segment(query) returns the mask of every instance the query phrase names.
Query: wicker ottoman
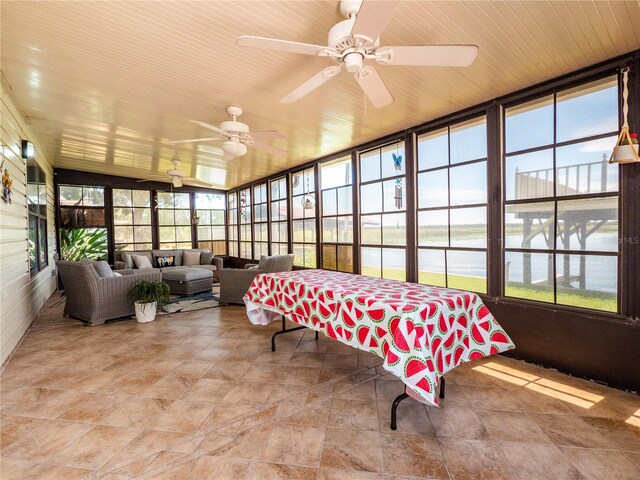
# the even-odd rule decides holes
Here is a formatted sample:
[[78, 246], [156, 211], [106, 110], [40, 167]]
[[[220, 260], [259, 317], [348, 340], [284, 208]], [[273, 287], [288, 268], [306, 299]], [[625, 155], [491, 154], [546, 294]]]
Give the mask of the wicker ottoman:
[[201, 292], [212, 290], [213, 276], [213, 272], [209, 270], [197, 268], [184, 268], [175, 267], [168, 269], [164, 269], [162, 273], [162, 280], [169, 284], [171, 289], [171, 294], [190, 295]]

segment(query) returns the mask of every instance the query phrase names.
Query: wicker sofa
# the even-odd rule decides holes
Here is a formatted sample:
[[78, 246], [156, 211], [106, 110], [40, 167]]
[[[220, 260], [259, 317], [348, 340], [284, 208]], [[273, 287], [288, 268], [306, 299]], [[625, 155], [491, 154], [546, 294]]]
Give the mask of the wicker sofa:
[[[154, 270], [163, 271], [178, 267], [200, 268], [209, 270], [213, 272], [213, 282], [219, 281], [219, 273], [223, 265], [223, 259], [220, 257], [215, 257], [210, 249], [179, 249], [175, 250], [154, 250], [132, 251], [117, 251], [115, 254], [114, 270], [119, 271], [122, 269], [137, 269], [132, 259], [132, 255], [138, 255], [147, 257], [153, 266], [154, 262], [154, 255], [159, 256], [175, 256], [175, 265], [171, 267], [154, 268]], [[199, 265], [183, 265], [183, 253], [184, 251], [201, 252], [201, 260]]]
[[66, 296], [64, 314], [80, 319], [92, 326], [103, 324], [108, 320], [130, 316], [134, 314], [133, 300], [129, 299], [128, 292], [132, 285], [142, 280], [157, 281], [161, 280], [161, 271], [120, 270], [121, 276], [103, 277], [99, 275], [91, 262], [85, 263], [60, 260], [56, 264], [64, 286]]
[[267, 257], [269, 256], [262, 256], [259, 264], [255, 264], [245, 265], [245, 269], [224, 269], [220, 271], [220, 301], [225, 303], [244, 304], [243, 298], [257, 274], [291, 271], [293, 267], [294, 254]]

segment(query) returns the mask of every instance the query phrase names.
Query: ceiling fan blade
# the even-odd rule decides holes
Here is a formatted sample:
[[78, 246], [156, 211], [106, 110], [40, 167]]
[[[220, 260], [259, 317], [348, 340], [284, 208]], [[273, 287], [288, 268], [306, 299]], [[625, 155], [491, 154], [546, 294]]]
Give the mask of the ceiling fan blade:
[[150, 182], [155, 182], [162, 181], [166, 182], [166, 177], [164, 176], [158, 176], [153, 178], [147, 179], [140, 179], [135, 181], [139, 183]]
[[289, 104], [295, 102], [320, 86], [339, 73], [342, 67], [342, 64], [326, 68], [301, 85], [296, 89], [281, 100], [281, 103]]
[[279, 156], [286, 156], [288, 152], [282, 149], [269, 145], [256, 141], [253, 142], [253, 147], [264, 152]]
[[310, 55], [316, 55], [321, 51], [326, 49], [329, 47], [282, 40], [263, 37], [249, 36], [241, 36], [237, 38], [236, 43], [239, 46], [265, 49], [281, 51], [292, 53]]
[[387, 59], [384, 58], [378, 63], [390, 65], [425, 66], [436, 66], [465, 67], [471, 65], [477, 56], [479, 51], [478, 47], [474, 45], [443, 45], [441, 46], [386, 46], [377, 50], [375, 55], [381, 55]]
[[267, 131], [252, 131], [248, 134], [255, 140], [265, 140], [280, 139], [285, 138], [284, 134], [277, 130], [271, 130]]
[[178, 140], [171, 141], [168, 143], [173, 144], [194, 143], [196, 142], [213, 141], [219, 139], [215, 137], [208, 137], [206, 138], [196, 138], [192, 139]]
[[220, 134], [226, 137], [228, 136], [226, 131], [223, 130], [217, 127], [204, 122], [199, 121], [195, 120], [190, 120], [191, 122]]
[[213, 188], [213, 185], [209, 183], [203, 182], [193, 178], [187, 177], [183, 178], [184, 182], [182, 183], [192, 186], [196, 186], [208, 188]]
[[394, 101], [394, 99], [382, 79], [374, 68], [368, 65], [363, 67], [360, 71], [355, 73], [354, 77], [368, 98], [376, 108], [381, 108], [390, 104]]
[[182, 183], [180, 177], [175, 176], [173, 177], [172, 178], [172, 185], [177, 188], [182, 187]]
[[365, 37], [372, 42], [377, 40], [388, 23], [400, 2], [398, 1], [380, 1], [364, 0], [356, 17], [356, 19], [351, 31], [351, 35], [357, 37]]

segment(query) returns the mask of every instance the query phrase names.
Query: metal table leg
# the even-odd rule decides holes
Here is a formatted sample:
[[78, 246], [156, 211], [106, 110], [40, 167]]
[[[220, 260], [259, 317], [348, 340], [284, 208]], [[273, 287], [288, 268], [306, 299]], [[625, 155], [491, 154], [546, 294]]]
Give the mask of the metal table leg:
[[[291, 332], [300, 330], [308, 327], [303, 326], [300, 326], [288, 329], [285, 326], [285, 319], [283, 315], [282, 320], [282, 330], [275, 332], [272, 336], [271, 341], [272, 351], [276, 351], [275, 343], [275, 339], [278, 335]], [[316, 341], [317, 339], [317, 331], [316, 333]]]
[[405, 399], [409, 397], [409, 396], [406, 392], [406, 387], [405, 385], [405, 390], [403, 394], [399, 395], [393, 402], [391, 410], [391, 419], [390, 428], [395, 431], [397, 428], [396, 420], [397, 418], [397, 408], [400, 402]]
[[[396, 398], [393, 402], [391, 410], [391, 417], [390, 428], [395, 431], [397, 428], [397, 409], [401, 401], [402, 401], [410, 396], [406, 392], [406, 384], [404, 388], [404, 393], [396, 397]], [[440, 377], [440, 387], [439, 398], [444, 399], [445, 397], [445, 381], [444, 377]]]

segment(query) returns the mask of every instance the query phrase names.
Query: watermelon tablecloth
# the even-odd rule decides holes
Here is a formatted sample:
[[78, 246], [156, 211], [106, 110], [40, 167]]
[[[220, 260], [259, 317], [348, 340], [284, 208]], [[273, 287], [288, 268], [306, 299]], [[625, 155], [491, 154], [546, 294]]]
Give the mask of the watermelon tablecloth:
[[477, 294], [449, 289], [322, 270], [298, 271], [263, 274], [257, 275], [244, 298], [249, 318], [255, 324], [267, 323], [284, 315], [286, 319], [308, 327], [351, 346], [374, 353], [384, 359], [383, 367], [399, 377], [419, 400], [437, 406], [436, 390], [441, 376], [462, 363], [512, 349], [515, 345], [491, 314]]

